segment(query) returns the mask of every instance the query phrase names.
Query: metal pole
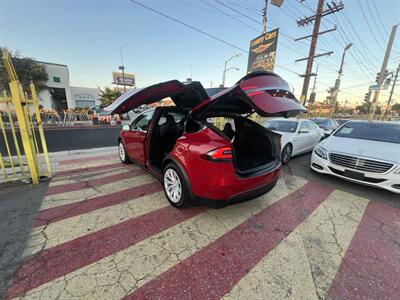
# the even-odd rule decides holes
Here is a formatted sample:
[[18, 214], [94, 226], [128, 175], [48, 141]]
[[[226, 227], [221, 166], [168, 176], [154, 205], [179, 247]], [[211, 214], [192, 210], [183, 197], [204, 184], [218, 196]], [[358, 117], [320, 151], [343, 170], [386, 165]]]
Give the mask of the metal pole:
[[392, 47], [397, 28], [398, 25], [394, 25], [392, 28], [390, 37], [387, 46], [383, 62], [381, 68], [380, 74], [377, 82], [378, 88], [379, 89], [375, 90], [373, 99], [371, 103], [372, 109], [368, 117], [369, 120], [372, 120], [374, 117], [378, 100], [379, 98], [381, 86], [383, 82], [387, 65]]
[[387, 113], [391, 103], [392, 97], [396, 83], [397, 79], [400, 69], [400, 62], [399, 64], [394, 79], [391, 90], [388, 100], [386, 110], [382, 112], [381, 116], [381, 120], [383, 120], [385, 117]]
[[337, 79], [336, 79], [334, 88], [332, 92], [331, 101], [333, 105], [335, 105], [337, 101], [340, 85], [341, 79], [343, 72], [343, 68], [345, 55], [347, 50], [349, 50], [352, 45], [352, 43], [350, 43], [344, 48], [343, 52], [340, 67], [338, 73]]
[[120, 68], [122, 72], [123, 84], [124, 92], [126, 92], [125, 80], [124, 71], [124, 64], [122, 48], [126, 46], [130, 45], [130, 43], [127, 43], [120, 46], [120, 54], [121, 62], [121, 66]]
[[229, 61], [225, 61], [224, 66], [222, 81], [222, 87], [225, 87], [225, 82], [226, 74], [227, 62]]
[[307, 99], [307, 95], [310, 79], [310, 75], [312, 71], [313, 61], [317, 44], [317, 42], [319, 30], [321, 19], [321, 14], [323, 9], [324, 1], [325, 0], [319, 0], [318, 3], [314, 25], [311, 42], [309, 53], [306, 70], [303, 85], [301, 97], [301, 100], [303, 100], [303, 105], [305, 105]]
[[263, 10], [262, 19], [262, 33], [266, 33], [267, 29], [267, 25], [266, 27], [267, 21], [267, 14], [268, 0], [265, 0], [265, 5]]

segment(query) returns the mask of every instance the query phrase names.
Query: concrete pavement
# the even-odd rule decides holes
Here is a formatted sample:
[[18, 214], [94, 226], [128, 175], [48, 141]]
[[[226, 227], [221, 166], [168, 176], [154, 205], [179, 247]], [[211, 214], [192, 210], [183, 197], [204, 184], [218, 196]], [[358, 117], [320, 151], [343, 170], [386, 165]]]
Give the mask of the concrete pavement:
[[[373, 193], [363, 194], [306, 173], [296, 168], [306, 157], [292, 160], [275, 188], [267, 194], [251, 201], [216, 210], [198, 206], [182, 210], [171, 207], [165, 198], [160, 184], [138, 167], [119, 163], [114, 147], [97, 151], [88, 150], [53, 156], [58, 170], [47, 187], [46, 182], [37, 188], [16, 187], [0, 192], [0, 205], [8, 205], [21, 193], [27, 193], [19, 201], [28, 207], [22, 212], [20, 207], [11, 207], [8, 213], [20, 215], [19, 219], [2, 223], [2, 232], [7, 232], [1, 249], [7, 251], [10, 260], [10, 249], [18, 249], [10, 264], [1, 264], [3, 290], [8, 298], [45, 299], [193, 299], [328, 299], [360, 298], [377, 299], [400, 299], [400, 210], [393, 199], [385, 199], [385, 193], [380, 193], [381, 199], [375, 200]], [[17, 226], [9, 235], [9, 224]], [[30, 193], [36, 197], [32, 202], [28, 200]]]

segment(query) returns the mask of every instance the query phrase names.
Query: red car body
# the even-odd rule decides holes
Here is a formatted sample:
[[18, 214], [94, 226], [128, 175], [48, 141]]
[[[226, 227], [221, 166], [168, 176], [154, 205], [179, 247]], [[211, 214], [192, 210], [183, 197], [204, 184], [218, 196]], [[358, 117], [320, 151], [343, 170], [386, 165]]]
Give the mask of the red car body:
[[[160, 107], [144, 112], [133, 121], [130, 127], [124, 126], [118, 140], [121, 160], [124, 162], [133, 161], [159, 179], [163, 184], [167, 199], [176, 207], [186, 206], [193, 200], [214, 207], [222, 207], [228, 204], [242, 201], [262, 195], [274, 187], [281, 173], [280, 148], [280, 136], [248, 119], [248, 115], [255, 112], [263, 116], [292, 116], [306, 111], [290, 92], [288, 84], [276, 74], [269, 72], [249, 73], [235, 85], [209, 97], [199, 82], [183, 83], [175, 80], [128, 92], [121, 96], [105, 110], [114, 113], [124, 113], [142, 104], [148, 104], [170, 96], [176, 106], [172, 107]], [[208, 122], [208, 117], [229, 117], [234, 129], [231, 137]], [[176, 135], [168, 135], [168, 130], [176, 132]]]

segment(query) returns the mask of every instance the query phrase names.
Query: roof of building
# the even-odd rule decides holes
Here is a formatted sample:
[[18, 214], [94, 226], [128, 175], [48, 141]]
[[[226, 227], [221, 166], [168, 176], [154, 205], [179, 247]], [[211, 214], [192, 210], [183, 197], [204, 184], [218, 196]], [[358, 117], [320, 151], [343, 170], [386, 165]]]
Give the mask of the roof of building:
[[49, 62], [39, 61], [34, 61], [37, 63], [51, 65], [61, 66], [66, 67], [68, 68], [69, 67], [65, 64], [61, 64]]

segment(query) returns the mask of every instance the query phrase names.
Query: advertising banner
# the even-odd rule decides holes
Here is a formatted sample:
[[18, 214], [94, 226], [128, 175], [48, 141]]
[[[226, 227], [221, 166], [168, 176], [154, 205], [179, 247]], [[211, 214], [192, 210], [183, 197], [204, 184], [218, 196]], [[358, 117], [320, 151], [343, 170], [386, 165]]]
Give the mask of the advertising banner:
[[124, 77], [122, 73], [123, 72], [112, 72], [113, 84], [123, 85], [128, 86], [135, 86], [135, 75], [131, 73], [124, 73]]
[[261, 35], [254, 39], [250, 41], [249, 57], [248, 62], [247, 73], [254, 71], [273, 71], [274, 69], [276, 55], [278, 36], [279, 28], [273, 30]]

